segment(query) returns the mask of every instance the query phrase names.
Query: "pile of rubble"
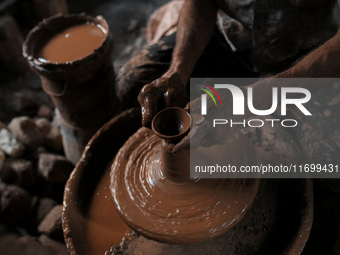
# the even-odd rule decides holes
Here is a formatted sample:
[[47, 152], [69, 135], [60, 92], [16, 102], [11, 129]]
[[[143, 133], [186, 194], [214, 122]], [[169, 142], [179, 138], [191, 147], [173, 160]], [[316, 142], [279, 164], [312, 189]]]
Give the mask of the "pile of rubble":
[[66, 181], [74, 167], [72, 163], [63, 156], [62, 140], [59, 128], [55, 121], [51, 121], [44, 117], [31, 118], [26, 116], [14, 117], [8, 125], [0, 122], [0, 254], [68, 254], [63, 237], [61, 217], [63, 192]]

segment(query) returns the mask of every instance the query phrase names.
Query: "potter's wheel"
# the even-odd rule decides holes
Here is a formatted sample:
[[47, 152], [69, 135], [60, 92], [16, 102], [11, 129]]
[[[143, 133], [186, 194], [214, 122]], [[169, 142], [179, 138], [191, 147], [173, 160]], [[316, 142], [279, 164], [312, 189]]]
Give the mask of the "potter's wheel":
[[189, 132], [191, 123], [195, 122], [189, 114], [181, 108], [169, 107], [159, 112], [152, 121], [152, 130], [142, 127], [128, 139], [116, 155], [111, 168], [111, 190], [115, 206], [120, 216], [133, 230], [146, 237], [163, 243], [176, 244], [195, 244], [218, 237], [233, 227], [242, 219], [249, 209], [257, 193], [260, 179], [212, 178], [190, 178], [190, 161], [200, 165], [215, 165], [215, 161], [223, 165], [231, 165], [239, 167], [243, 165], [257, 165], [256, 152], [252, 144], [240, 133], [233, 133], [227, 143], [215, 145], [207, 149], [202, 147], [195, 150], [186, 150], [176, 153], [172, 153], [173, 146]]
[[65, 190], [63, 219], [65, 239], [71, 254], [79, 254], [104, 255], [116, 241], [125, 237], [126, 241], [131, 240], [124, 254], [254, 254], [300, 254], [308, 238], [312, 222], [312, 208], [311, 183], [307, 180], [263, 180], [260, 186], [258, 195], [254, 202], [252, 207], [241, 222], [222, 236], [202, 243], [190, 245], [171, 245], [152, 241], [143, 237], [133, 237], [129, 228], [119, 217], [112, 204], [109, 188], [110, 182], [109, 171], [112, 160], [119, 149], [124, 143], [140, 126], [140, 109], [134, 109], [123, 113], [112, 120], [101, 129], [90, 142], [85, 151], [84, 156], [77, 165], [68, 182]]

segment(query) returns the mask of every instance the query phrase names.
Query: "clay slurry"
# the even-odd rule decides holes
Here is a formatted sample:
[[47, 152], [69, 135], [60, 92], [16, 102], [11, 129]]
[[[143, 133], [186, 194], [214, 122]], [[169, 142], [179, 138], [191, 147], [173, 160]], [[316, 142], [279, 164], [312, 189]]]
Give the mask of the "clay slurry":
[[[169, 179], [169, 173], [181, 172], [186, 173], [191, 170], [186, 166], [188, 162], [188, 151], [176, 154], [167, 153], [168, 144], [161, 139], [151, 130], [143, 127], [127, 140], [114, 159], [111, 170], [111, 192], [117, 212], [130, 227], [137, 232], [151, 239], [172, 244], [190, 244], [205, 241], [216, 237], [224, 233], [240, 221], [250, 207], [257, 191], [259, 181], [255, 179], [196, 179], [184, 178], [173, 173]], [[239, 141], [234, 138], [230, 143], [214, 147], [214, 154], [220, 159], [222, 154], [224, 161], [236, 166], [238, 162], [253, 164], [246, 157], [247, 153], [238, 153], [241, 151], [235, 149], [235, 154], [224, 155], [229, 148], [238, 148], [236, 144]], [[205, 155], [191, 152], [190, 156], [197, 158], [206, 158]], [[176, 166], [180, 167], [172, 171]]]
[[91, 54], [94, 50], [100, 47], [104, 40], [106, 36], [107, 32], [101, 25], [88, 22], [86, 23], [70, 27], [61, 32], [50, 39], [38, 54], [38, 59], [42, 62], [46, 62], [61, 63], [70, 62], [84, 57]]

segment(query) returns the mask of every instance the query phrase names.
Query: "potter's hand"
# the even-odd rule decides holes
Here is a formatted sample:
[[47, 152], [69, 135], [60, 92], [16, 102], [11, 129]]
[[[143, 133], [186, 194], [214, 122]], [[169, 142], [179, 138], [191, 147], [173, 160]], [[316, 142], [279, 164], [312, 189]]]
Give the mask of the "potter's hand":
[[221, 114], [223, 117], [223, 119], [233, 119], [233, 121], [239, 121], [240, 118], [245, 118], [245, 116], [232, 116], [232, 100], [231, 93], [223, 97], [221, 97], [223, 102], [223, 107], [216, 107], [213, 101], [208, 97], [207, 104], [207, 115], [201, 115], [201, 98], [196, 99], [187, 104], [185, 108], [186, 111], [190, 112], [193, 121], [191, 129], [188, 135], [185, 137], [174, 147], [173, 152], [177, 153], [183, 150], [189, 149], [193, 150], [201, 146], [205, 147], [209, 147], [216, 144], [223, 144], [229, 139], [230, 135], [234, 132], [238, 125], [234, 125], [231, 128], [229, 123], [224, 125], [216, 125], [216, 127], [213, 127], [213, 119], [221, 119]]
[[150, 128], [153, 117], [161, 110], [165, 108], [173, 106], [182, 107], [184, 106], [186, 101], [187, 95], [185, 86], [180, 80], [178, 74], [174, 74], [168, 77], [161, 77], [150, 83], [144, 86], [139, 93], [138, 100], [141, 106], [142, 110], [142, 125]]

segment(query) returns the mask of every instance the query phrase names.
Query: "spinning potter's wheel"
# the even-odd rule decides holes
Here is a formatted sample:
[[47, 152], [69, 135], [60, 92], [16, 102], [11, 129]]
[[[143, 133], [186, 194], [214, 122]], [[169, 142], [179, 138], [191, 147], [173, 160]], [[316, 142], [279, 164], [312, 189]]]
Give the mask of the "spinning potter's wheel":
[[65, 238], [70, 254], [80, 254], [103, 255], [107, 251], [122, 251], [126, 254], [134, 255], [139, 254], [161, 255], [174, 254], [250, 254], [300, 254], [308, 238], [312, 222], [312, 210], [311, 183], [306, 180], [262, 180], [259, 188], [259, 192], [251, 208], [240, 222], [224, 234], [216, 238], [201, 243], [190, 245], [172, 245], [153, 241], [142, 236], [136, 236], [131, 229], [119, 216], [113, 205], [110, 189], [110, 178], [109, 174], [113, 160], [119, 150], [131, 135], [135, 133], [140, 127], [141, 120], [140, 109], [131, 109], [116, 117], [100, 129], [89, 143], [85, 150], [82, 158], [78, 163], [66, 186], [64, 198], [63, 225]]
[[202, 164], [202, 158], [206, 161], [210, 157], [204, 152], [217, 151], [220, 158], [213, 158], [214, 162], [205, 162], [205, 165], [214, 165], [215, 161], [223, 165], [231, 164], [236, 167], [240, 162], [244, 165], [256, 165], [256, 151], [247, 139], [242, 140], [240, 135], [231, 139], [225, 145], [217, 145], [208, 149], [181, 152], [177, 154], [172, 153], [172, 149], [175, 143], [179, 141], [190, 131], [191, 116], [181, 108], [170, 107], [157, 114], [152, 123], [152, 129], [142, 128], [132, 135], [116, 155], [111, 172], [111, 189], [117, 211], [129, 226], [137, 232], [147, 237], [164, 243], [181, 244], [197, 243], [211, 239], [224, 233], [240, 221], [251, 206], [258, 189], [259, 179], [190, 179], [190, 157], [194, 157], [194, 162]]

